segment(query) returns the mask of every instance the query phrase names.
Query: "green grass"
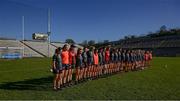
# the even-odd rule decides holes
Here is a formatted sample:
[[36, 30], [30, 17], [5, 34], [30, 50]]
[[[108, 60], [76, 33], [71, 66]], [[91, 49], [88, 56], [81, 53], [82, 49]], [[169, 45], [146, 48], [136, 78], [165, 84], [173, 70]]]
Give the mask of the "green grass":
[[[0, 99], [17, 99], [26, 100], [24, 99], [32, 100], [37, 99], [41, 100], [50, 99], [50, 100], [54, 99], [89, 99], [106, 100], [115, 99], [113, 100], [120, 99], [126, 99], [124, 100], [132, 99], [136, 99], [141, 100], [139, 99], [164, 100], [176, 100], [180, 99], [180, 58], [160, 57], [156, 57], [152, 62], [152, 67], [141, 71], [132, 72], [124, 73], [120, 73], [106, 78], [102, 78], [97, 80], [90, 81], [74, 86], [67, 88], [62, 91], [54, 92], [51, 87], [52, 85], [52, 75], [49, 71], [49, 67], [50, 61], [49, 59], [36, 58], [32, 58], [19, 60], [0, 60]], [[167, 65], [167, 67], [164, 66]]]

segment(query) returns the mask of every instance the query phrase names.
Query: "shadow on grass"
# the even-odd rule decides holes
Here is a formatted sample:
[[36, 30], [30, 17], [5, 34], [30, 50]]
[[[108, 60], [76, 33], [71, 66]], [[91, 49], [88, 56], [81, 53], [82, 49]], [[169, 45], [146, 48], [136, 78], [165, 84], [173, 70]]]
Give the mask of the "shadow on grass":
[[50, 77], [46, 77], [37, 79], [31, 79], [22, 81], [14, 82], [9, 82], [1, 84], [0, 85], [0, 89], [9, 90], [47, 90], [45, 91], [50, 90], [52, 90], [52, 86], [51, 88], [52, 84], [53, 78], [52, 76], [48, 76]]

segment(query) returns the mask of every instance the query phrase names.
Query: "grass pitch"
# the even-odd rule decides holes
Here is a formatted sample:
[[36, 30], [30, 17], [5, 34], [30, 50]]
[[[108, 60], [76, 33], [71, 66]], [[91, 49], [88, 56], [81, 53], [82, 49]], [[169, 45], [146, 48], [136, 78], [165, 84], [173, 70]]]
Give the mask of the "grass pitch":
[[142, 71], [138, 71], [125, 73], [121, 73], [104, 78], [101, 78], [97, 80], [90, 81], [64, 89], [61, 91], [56, 92], [52, 90], [52, 80], [53, 74], [49, 72], [50, 64], [50, 59], [46, 58], [32, 58], [17, 60], [0, 60], [0, 99], [3, 100], [7, 99], [26, 100], [26, 99], [31, 100], [43, 100], [47, 99], [51, 100], [60, 99], [72, 99], [76, 100], [83, 99], [91, 100], [95, 99], [100, 100], [123, 99], [127, 100], [131, 99], [146, 100], [144, 99], [157, 100], [176, 100], [180, 99], [180, 58], [160, 57], [155, 57], [152, 62], [152, 67]]

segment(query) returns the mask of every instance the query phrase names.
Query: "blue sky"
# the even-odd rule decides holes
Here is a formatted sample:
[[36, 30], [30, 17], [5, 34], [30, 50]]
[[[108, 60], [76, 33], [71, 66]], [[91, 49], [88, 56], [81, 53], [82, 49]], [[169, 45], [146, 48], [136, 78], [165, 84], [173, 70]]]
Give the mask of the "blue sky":
[[21, 22], [21, 18], [23, 14], [25, 17], [25, 39], [31, 39], [32, 33], [37, 32], [47, 32], [47, 8], [51, 8], [52, 14], [52, 32], [51, 39], [54, 41], [63, 41], [68, 38], [73, 38], [76, 42], [80, 42], [84, 40], [94, 40], [99, 41], [107, 39], [110, 40], [117, 40], [124, 37], [126, 35], [139, 35], [157, 31], [161, 27], [159, 26], [165, 25], [169, 28], [173, 28], [180, 27], [180, 0], [0, 0], [0, 37], [7, 37], [21, 39], [22, 35]]

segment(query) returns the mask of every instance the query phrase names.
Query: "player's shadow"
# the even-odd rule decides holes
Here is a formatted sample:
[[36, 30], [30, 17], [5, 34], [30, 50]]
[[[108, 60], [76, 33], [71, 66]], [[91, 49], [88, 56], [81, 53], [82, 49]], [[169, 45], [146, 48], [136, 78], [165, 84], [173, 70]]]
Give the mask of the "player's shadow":
[[53, 77], [52, 76], [48, 76], [50, 77], [46, 77], [37, 79], [31, 79], [22, 81], [14, 82], [9, 82], [1, 84], [0, 85], [0, 89], [9, 90], [48, 90], [52, 89], [51, 85], [52, 86]]

